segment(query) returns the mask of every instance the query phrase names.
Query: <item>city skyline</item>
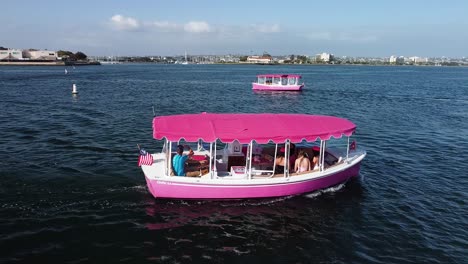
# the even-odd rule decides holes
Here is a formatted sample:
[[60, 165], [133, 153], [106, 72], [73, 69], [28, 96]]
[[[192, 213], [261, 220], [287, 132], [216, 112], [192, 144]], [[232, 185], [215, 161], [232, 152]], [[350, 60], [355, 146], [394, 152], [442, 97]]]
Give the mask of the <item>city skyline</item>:
[[269, 1], [240, 1], [225, 3], [213, 1], [198, 1], [194, 2], [176, 1], [167, 2], [138, 0], [130, 2], [118, 1], [81, 1], [79, 6], [69, 2], [46, 0], [39, 3], [21, 0], [2, 3], [3, 12], [0, 21], [1, 46], [22, 49], [35, 48], [39, 49], [80, 51], [92, 56], [104, 55], [121, 56], [168, 55], [182, 54], [186, 51], [190, 54], [234, 54], [257, 55], [266, 51], [270, 54], [292, 54], [313, 55], [324, 51], [340, 56], [388, 57], [392, 55], [401, 56], [444, 57], [463, 57], [468, 55], [465, 47], [468, 42], [467, 19], [464, 13], [468, 8], [468, 2], [452, 1], [445, 3], [441, 1], [364, 1], [343, 2], [339, 1], [291, 1], [286, 5]]

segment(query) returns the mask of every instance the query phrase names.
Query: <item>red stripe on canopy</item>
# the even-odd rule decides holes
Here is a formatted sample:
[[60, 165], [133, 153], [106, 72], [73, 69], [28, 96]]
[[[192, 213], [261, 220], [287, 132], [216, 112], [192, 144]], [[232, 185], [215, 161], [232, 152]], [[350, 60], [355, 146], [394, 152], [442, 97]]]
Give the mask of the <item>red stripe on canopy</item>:
[[302, 114], [273, 114], [269, 113], [261, 114], [224, 114], [203, 113], [199, 114], [189, 114], [166, 116], [161, 116], [153, 118], [153, 138], [160, 140], [165, 138], [171, 141], [177, 141], [183, 138], [188, 142], [195, 142], [200, 139], [206, 142], [213, 142], [217, 139], [225, 143], [229, 143], [237, 140], [241, 143], [248, 143], [253, 140], [259, 143], [267, 143], [271, 141], [275, 143], [284, 143], [287, 139], [294, 143], [300, 142], [304, 140], [312, 142], [318, 139], [327, 140], [332, 137], [339, 138], [343, 135], [349, 136], [354, 132], [356, 128], [355, 124], [346, 119], [332, 116], [310, 115]]

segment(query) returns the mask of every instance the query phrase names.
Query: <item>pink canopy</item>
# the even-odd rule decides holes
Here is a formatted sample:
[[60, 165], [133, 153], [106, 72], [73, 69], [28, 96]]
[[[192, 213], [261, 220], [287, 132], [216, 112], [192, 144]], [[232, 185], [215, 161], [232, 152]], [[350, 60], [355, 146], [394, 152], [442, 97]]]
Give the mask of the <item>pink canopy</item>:
[[153, 118], [153, 137], [159, 140], [165, 138], [171, 141], [177, 141], [183, 138], [189, 142], [195, 142], [200, 139], [206, 142], [213, 142], [217, 139], [225, 143], [229, 143], [237, 140], [241, 143], [248, 143], [253, 140], [259, 143], [267, 143], [271, 141], [275, 143], [284, 143], [287, 139], [296, 144], [304, 140], [310, 142], [316, 141], [318, 139], [327, 140], [332, 137], [339, 138], [343, 135], [350, 136], [355, 130], [356, 126], [349, 120], [332, 116], [311, 115], [301, 114], [273, 114], [269, 113], [261, 114], [224, 114], [202, 113], [200, 114], [189, 114], [166, 116], [161, 116]]

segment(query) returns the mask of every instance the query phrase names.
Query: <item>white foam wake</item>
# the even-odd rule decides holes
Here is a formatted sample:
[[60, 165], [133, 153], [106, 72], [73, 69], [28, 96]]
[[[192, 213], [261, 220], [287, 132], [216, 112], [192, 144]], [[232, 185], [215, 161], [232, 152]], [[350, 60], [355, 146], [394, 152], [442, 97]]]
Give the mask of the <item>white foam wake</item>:
[[341, 184], [326, 188], [325, 189], [317, 190], [311, 193], [304, 195], [304, 197], [309, 198], [315, 198], [325, 193], [333, 193], [338, 191], [345, 187], [345, 184], [347, 183], [341, 183]]

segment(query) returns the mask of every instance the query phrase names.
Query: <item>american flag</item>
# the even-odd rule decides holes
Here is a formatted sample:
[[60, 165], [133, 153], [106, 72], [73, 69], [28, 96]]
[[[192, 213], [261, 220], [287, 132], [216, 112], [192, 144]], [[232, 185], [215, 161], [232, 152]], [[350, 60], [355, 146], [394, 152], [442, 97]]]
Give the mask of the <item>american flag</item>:
[[138, 161], [138, 166], [145, 165], [152, 165], [153, 163], [153, 156], [149, 153], [143, 149], [140, 149], [140, 153]]

